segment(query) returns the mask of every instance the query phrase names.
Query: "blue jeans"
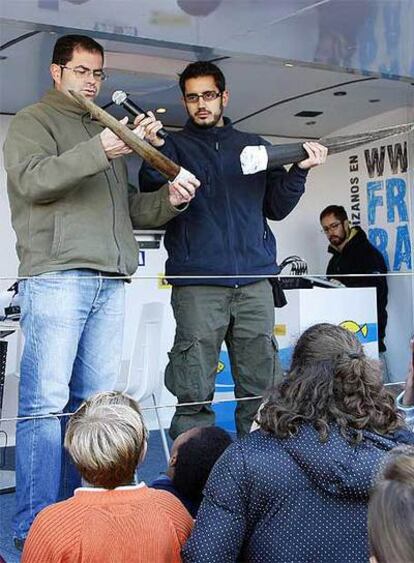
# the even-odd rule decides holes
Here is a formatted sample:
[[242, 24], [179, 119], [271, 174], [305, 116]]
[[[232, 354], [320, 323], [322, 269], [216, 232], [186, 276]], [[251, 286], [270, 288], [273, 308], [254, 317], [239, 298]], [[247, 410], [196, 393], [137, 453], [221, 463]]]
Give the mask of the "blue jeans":
[[[19, 417], [70, 412], [74, 411], [84, 399], [97, 392], [114, 388], [119, 372], [122, 347], [124, 312], [124, 281], [117, 279], [105, 279], [97, 271], [82, 269], [55, 272], [34, 276], [18, 283], [21, 297], [21, 325], [25, 340], [21, 363], [19, 394]], [[57, 501], [62, 490], [65, 497], [70, 496], [80, 480], [74, 470], [66, 467], [65, 457], [62, 453], [62, 437], [61, 418], [52, 417], [18, 422], [16, 432], [16, 499], [17, 509], [13, 524], [15, 537], [25, 538], [36, 515], [43, 508]], [[61, 483], [63, 475], [67, 476], [69, 482]]]

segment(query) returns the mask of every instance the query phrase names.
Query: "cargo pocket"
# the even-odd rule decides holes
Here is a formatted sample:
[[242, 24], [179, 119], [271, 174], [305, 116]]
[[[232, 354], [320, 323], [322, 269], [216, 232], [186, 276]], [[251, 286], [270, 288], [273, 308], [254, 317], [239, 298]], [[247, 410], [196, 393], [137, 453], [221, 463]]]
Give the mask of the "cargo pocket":
[[279, 348], [278, 343], [274, 335], [271, 338], [274, 359], [273, 376], [273, 385], [276, 385], [282, 381], [284, 374], [280, 361], [279, 354]]
[[273, 334], [271, 337], [272, 346], [275, 353], [276, 354], [278, 353], [279, 349], [278, 343], [275, 336]]
[[175, 344], [169, 354], [169, 362], [166, 369], [165, 376], [165, 384], [168, 390], [176, 396], [179, 402], [193, 402], [203, 400], [202, 391], [202, 372], [200, 364], [200, 349], [198, 341], [195, 339], [191, 341], [182, 341]]

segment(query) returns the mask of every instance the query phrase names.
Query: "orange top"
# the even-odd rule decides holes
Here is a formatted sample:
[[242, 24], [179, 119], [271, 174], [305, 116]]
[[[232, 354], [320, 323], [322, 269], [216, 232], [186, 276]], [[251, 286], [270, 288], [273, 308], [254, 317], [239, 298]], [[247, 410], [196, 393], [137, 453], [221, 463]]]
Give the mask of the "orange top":
[[107, 563], [164, 562], [173, 563], [181, 561], [181, 549], [190, 534], [193, 524], [192, 518], [179, 500], [169, 492], [139, 486], [112, 490], [94, 489], [77, 489], [74, 497], [46, 508], [39, 513], [31, 528], [23, 550], [22, 563]]

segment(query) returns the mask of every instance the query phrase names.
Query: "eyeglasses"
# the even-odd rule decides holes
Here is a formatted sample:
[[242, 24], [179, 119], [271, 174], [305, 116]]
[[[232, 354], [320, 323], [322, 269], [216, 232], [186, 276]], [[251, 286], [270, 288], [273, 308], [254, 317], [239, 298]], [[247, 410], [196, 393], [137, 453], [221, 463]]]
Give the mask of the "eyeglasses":
[[84, 77], [88, 77], [92, 76], [98, 81], [103, 81], [107, 78], [107, 74], [101, 69], [90, 69], [81, 65], [73, 68], [61, 64], [59, 65], [62, 69], [66, 69], [72, 71], [76, 77], [80, 79]]
[[195, 93], [184, 94], [184, 98], [187, 103], [198, 103], [199, 99], [200, 98], [201, 98], [206, 102], [210, 102], [215, 100], [219, 97], [221, 97], [223, 93], [222, 92], [212, 91], [205, 91], [199, 94]]
[[322, 232], [326, 234], [329, 234], [329, 232], [334, 231], [338, 230], [337, 229], [342, 223], [341, 221], [337, 221], [337, 222], [331, 224], [327, 226], [322, 227]]

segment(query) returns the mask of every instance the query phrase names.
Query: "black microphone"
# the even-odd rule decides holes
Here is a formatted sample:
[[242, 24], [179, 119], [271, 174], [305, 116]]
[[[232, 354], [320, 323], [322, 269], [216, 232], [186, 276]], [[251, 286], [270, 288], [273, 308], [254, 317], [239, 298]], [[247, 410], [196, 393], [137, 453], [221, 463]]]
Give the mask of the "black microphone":
[[[130, 100], [125, 92], [121, 90], [118, 90], [113, 93], [112, 97], [112, 101], [116, 104], [121, 106], [125, 109], [132, 115], [136, 117], [141, 114], [145, 114], [145, 116], [150, 117], [148, 113], [137, 105], [131, 100]], [[157, 135], [160, 139], [164, 139], [168, 136], [168, 132], [162, 127], [157, 133]]]

